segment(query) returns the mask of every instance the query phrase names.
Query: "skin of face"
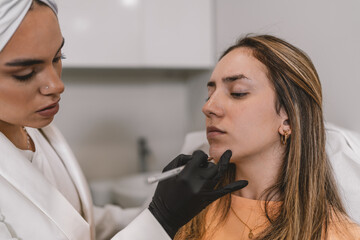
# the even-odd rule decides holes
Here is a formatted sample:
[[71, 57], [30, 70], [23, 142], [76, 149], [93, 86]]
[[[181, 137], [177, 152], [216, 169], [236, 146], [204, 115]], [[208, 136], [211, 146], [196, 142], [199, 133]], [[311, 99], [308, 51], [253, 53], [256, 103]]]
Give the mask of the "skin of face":
[[[38, 113], [38, 111], [52, 104], [57, 103], [60, 99], [60, 95], [64, 90], [64, 85], [61, 79], [61, 71], [62, 67], [61, 58], [61, 48], [63, 44], [63, 39], [56, 15], [52, 11], [49, 7], [34, 5], [32, 10], [29, 11], [15, 33], [5, 47], [0, 53], [0, 130], [4, 132], [14, 126], [28, 126], [38, 128], [46, 126], [53, 120], [54, 116], [44, 116]], [[25, 62], [29, 60], [36, 60], [27, 66], [13, 66], [18, 62]], [[24, 78], [25, 75], [29, 79], [21, 80], [16, 77]]]
[[206, 116], [207, 138], [210, 145], [209, 155], [218, 160], [223, 153], [228, 149], [232, 150], [232, 154], [231, 162], [240, 163], [264, 161], [270, 158], [276, 158], [280, 159], [281, 148], [280, 137], [279, 133], [283, 133], [282, 130], [289, 127], [284, 125], [284, 121], [287, 120], [287, 116], [283, 109], [279, 115], [275, 107], [276, 97], [274, 88], [267, 76], [267, 68], [253, 56], [251, 50], [247, 48], [241, 47], [233, 50], [222, 58], [218, 63], [215, 68], [208, 83], [208, 99], [203, 108], [203, 112]]

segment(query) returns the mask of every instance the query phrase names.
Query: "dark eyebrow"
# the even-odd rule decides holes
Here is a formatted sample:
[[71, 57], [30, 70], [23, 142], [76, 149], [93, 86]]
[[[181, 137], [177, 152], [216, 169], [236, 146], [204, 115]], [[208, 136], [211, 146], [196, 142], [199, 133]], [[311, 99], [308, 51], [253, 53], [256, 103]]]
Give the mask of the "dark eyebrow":
[[[236, 74], [236, 75], [225, 77], [222, 79], [224, 82], [233, 82], [237, 80], [240, 80], [245, 79], [252, 80], [250, 79], [243, 74]], [[216, 81], [210, 81], [207, 83], [207, 87], [214, 87], [216, 85], [215, 82]]]
[[[38, 64], [43, 64], [44, 62], [44, 60], [36, 59], [16, 59], [16, 60], [9, 62], [8, 62], [4, 65], [8, 66], [15, 67], [23, 67], [30, 66]], [[64, 41], [64, 37], [62, 43], [60, 47], [57, 51], [55, 55], [56, 56], [61, 50], [64, 45], [65, 39]]]
[[225, 82], [233, 82], [237, 80], [239, 80], [246, 79], [251, 80], [243, 74], [238, 74], [236, 75], [235, 75], [223, 78], [222, 80]]
[[23, 67], [39, 64], [45, 63], [44, 62], [43, 60], [33, 59], [17, 59], [11, 62], [8, 62], [4, 65], [14, 67], [19, 67], [19, 66]]

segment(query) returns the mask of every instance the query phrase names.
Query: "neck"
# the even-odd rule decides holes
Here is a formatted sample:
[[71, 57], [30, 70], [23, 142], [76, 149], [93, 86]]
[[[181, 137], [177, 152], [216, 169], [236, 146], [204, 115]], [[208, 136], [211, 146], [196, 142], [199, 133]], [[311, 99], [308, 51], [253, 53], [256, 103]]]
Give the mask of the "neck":
[[[0, 121], [0, 132], [1, 132], [18, 148], [24, 150], [33, 150], [29, 148], [27, 140], [27, 133], [24, 131], [23, 126], [10, 124]], [[30, 144], [30, 148], [32, 148], [32, 144]]]
[[[235, 180], [246, 180], [249, 182], [246, 187], [234, 193], [236, 195], [246, 198], [258, 200], [265, 200], [266, 196], [264, 193], [266, 189], [273, 185], [276, 181], [279, 174], [282, 163], [282, 154], [276, 154], [275, 152], [282, 152], [284, 151], [275, 151], [272, 149], [267, 153], [263, 153], [259, 155], [245, 158], [237, 159], [232, 159], [236, 166], [236, 171]], [[271, 200], [277, 200], [275, 195], [275, 199]]]

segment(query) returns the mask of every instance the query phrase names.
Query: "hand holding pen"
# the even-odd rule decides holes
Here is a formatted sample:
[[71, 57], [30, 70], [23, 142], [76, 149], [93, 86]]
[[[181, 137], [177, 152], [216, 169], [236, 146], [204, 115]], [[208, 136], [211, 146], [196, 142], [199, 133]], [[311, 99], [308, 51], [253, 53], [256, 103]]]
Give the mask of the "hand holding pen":
[[[182, 166], [178, 167], [177, 167], [168, 171], [164, 171], [160, 174], [155, 175], [148, 177], [147, 182], [151, 184], [155, 183], [159, 181], [162, 181], [175, 176], [179, 174], [185, 167], [185, 165]], [[214, 163], [213, 158], [209, 156], [208, 161], [210, 161], [213, 163]]]
[[227, 186], [216, 189], [215, 188], [220, 179], [225, 173], [229, 163], [232, 154], [229, 149], [221, 156], [218, 165], [208, 161], [208, 157], [203, 151], [196, 151], [191, 155], [180, 155], [172, 161], [164, 168], [163, 172], [165, 172], [185, 165], [184, 169], [175, 177], [169, 178], [163, 181], [159, 182], [152, 201], [149, 206], [150, 211], [164, 228], [172, 239], [180, 227], [181, 227], [189, 221], [211, 203], [221, 197], [227, 194], [240, 189], [247, 185], [247, 181], [238, 181], [231, 183]]

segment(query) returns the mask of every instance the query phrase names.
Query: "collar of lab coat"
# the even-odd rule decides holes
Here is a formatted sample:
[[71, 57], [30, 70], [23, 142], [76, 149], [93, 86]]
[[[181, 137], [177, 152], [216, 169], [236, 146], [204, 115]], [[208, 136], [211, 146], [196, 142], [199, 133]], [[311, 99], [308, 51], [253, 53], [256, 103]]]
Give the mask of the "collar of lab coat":
[[[8, 181], [10, 185], [16, 189], [26, 198], [39, 208], [45, 215], [49, 217], [49, 221], [53, 221], [63, 232], [68, 239], [94, 239], [92, 232], [93, 224], [84, 220], [80, 215], [60, 192], [47, 181], [40, 171], [33, 167], [31, 164], [5, 136], [0, 131], [0, 175]], [[92, 221], [91, 200], [86, 183], [82, 183], [85, 181], [75, 159], [60, 133], [54, 127], [50, 126], [42, 131], [63, 161], [79, 193], [83, 208], [85, 219]], [[92, 235], [90, 238], [90, 232]]]
[[93, 214], [93, 205], [91, 195], [88, 184], [78, 163], [71, 149], [68, 145], [65, 139], [59, 130], [52, 124], [40, 130], [43, 134], [48, 140], [62, 160], [70, 175], [79, 193], [83, 211], [84, 217], [90, 226], [91, 235], [91, 239], [95, 239], [95, 226]]

